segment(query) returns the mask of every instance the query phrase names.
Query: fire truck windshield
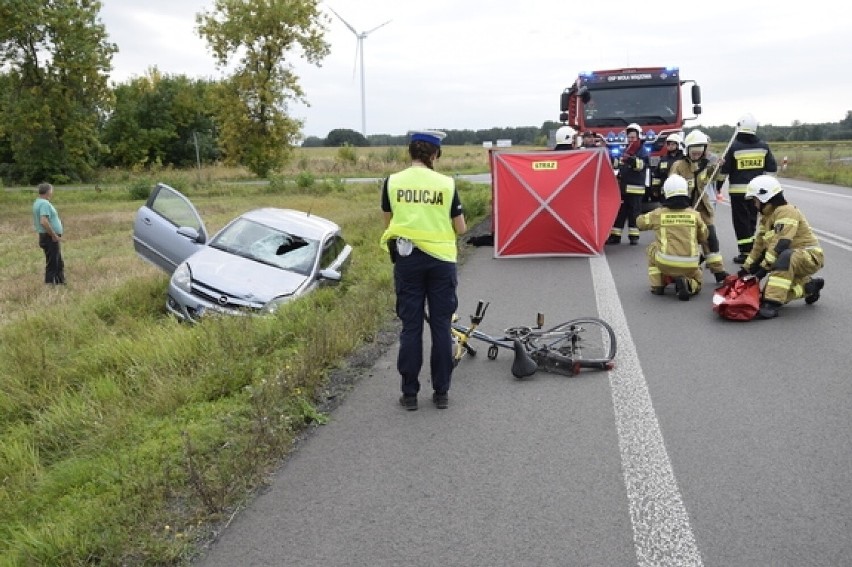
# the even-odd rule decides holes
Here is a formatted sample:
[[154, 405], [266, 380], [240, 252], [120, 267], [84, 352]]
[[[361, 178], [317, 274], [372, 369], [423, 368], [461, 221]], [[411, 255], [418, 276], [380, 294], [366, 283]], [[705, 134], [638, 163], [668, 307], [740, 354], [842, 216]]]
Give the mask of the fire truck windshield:
[[645, 86], [629, 88], [597, 89], [589, 91], [590, 97], [588, 102], [583, 105], [581, 111], [585, 127], [623, 127], [634, 122], [643, 126], [676, 124], [680, 120], [679, 111], [679, 91], [677, 85], [665, 85], [663, 86]]

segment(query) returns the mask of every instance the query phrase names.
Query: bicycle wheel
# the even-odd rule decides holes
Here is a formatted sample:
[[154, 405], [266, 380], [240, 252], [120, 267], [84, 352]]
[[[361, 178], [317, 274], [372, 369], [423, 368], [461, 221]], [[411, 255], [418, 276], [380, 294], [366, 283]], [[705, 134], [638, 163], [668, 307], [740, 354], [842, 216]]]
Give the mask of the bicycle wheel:
[[603, 320], [595, 317], [585, 317], [571, 320], [556, 326], [535, 338], [534, 347], [555, 351], [560, 355], [568, 358], [572, 361], [573, 373], [577, 373], [583, 368], [603, 370], [611, 370], [614, 366], [614, 362], [617, 352], [617, 344], [615, 334], [611, 326]]

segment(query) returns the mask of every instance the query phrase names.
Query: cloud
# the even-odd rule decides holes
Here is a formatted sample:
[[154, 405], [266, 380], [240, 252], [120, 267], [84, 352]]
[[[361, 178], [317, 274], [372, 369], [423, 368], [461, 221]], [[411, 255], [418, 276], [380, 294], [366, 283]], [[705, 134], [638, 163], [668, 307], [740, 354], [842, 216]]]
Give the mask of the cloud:
[[[367, 133], [401, 134], [411, 128], [437, 126], [454, 129], [478, 129], [499, 126], [536, 126], [559, 117], [559, 94], [583, 71], [623, 67], [678, 66], [683, 78], [696, 80], [702, 89], [704, 111], [696, 124], [710, 126], [734, 123], [743, 112], [753, 112], [761, 122], [787, 126], [795, 120], [811, 123], [840, 121], [850, 109], [852, 54], [842, 18], [833, 18], [825, 11], [760, 1], [746, 9], [741, 3], [728, 0], [697, 6], [642, 5], [616, 0], [605, 4], [545, 0], [524, 4], [506, 0], [435, 0], [426, 4], [378, 0], [362, 0], [357, 3], [327, 2], [360, 33], [392, 20], [363, 39]], [[203, 77], [221, 77], [208, 50], [195, 31], [195, 14], [214, 3], [201, 0], [149, 0], [143, 3], [106, 2], [101, 16], [120, 51], [114, 61], [113, 79], [120, 82], [155, 65], [164, 73]], [[329, 11], [330, 21], [327, 37], [332, 51], [319, 67], [298, 59], [291, 61], [311, 106], [293, 104], [290, 111], [305, 121], [304, 134], [324, 137], [332, 128], [362, 129], [360, 69], [355, 70], [357, 37]]]

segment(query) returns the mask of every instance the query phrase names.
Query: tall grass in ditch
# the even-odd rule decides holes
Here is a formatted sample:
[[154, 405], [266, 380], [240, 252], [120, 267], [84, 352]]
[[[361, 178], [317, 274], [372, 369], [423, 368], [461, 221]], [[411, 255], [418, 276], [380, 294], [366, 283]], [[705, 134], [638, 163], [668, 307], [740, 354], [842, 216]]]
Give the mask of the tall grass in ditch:
[[[271, 193], [268, 188], [239, 187], [188, 194], [214, 229], [251, 206], [268, 205], [309, 208], [340, 223], [355, 251], [350, 272], [339, 286], [322, 289], [282, 308], [274, 317], [211, 318], [193, 326], [177, 323], [164, 312], [166, 278], [137, 259], [128, 241], [137, 202], [60, 191], [55, 201], [69, 229], [66, 254], [69, 288], [47, 291], [40, 282], [42, 266], [27, 215], [32, 196], [10, 198], [0, 215], [3, 237], [23, 232], [25, 250], [2, 249], [19, 258], [33, 255], [32, 275], [25, 276], [8, 264], [0, 270], [2, 291], [19, 286], [22, 278], [33, 291], [25, 310], [9, 304], [0, 331], [0, 565], [177, 565], [190, 556], [213, 524], [240, 503], [290, 448], [295, 437], [308, 426], [327, 420], [318, 408], [330, 370], [393, 318], [392, 274], [386, 253], [377, 246], [381, 225], [376, 186], [352, 186], [317, 197], [310, 193]], [[459, 184], [469, 219], [474, 223], [488, 212], [489, 188]], [[80, 219], [121, 219], [87, 226]]]

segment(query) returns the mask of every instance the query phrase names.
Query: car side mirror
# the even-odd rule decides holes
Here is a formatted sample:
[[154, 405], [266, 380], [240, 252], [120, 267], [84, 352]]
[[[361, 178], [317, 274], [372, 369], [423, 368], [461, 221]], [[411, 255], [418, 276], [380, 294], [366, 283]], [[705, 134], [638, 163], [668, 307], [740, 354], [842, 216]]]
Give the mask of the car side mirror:
[[177, 229], [178, 234], [185, 237], [194, 242], [202, 243], [202, 239], [200, 233], [195, 228], [186, 226], [182, 226]]

